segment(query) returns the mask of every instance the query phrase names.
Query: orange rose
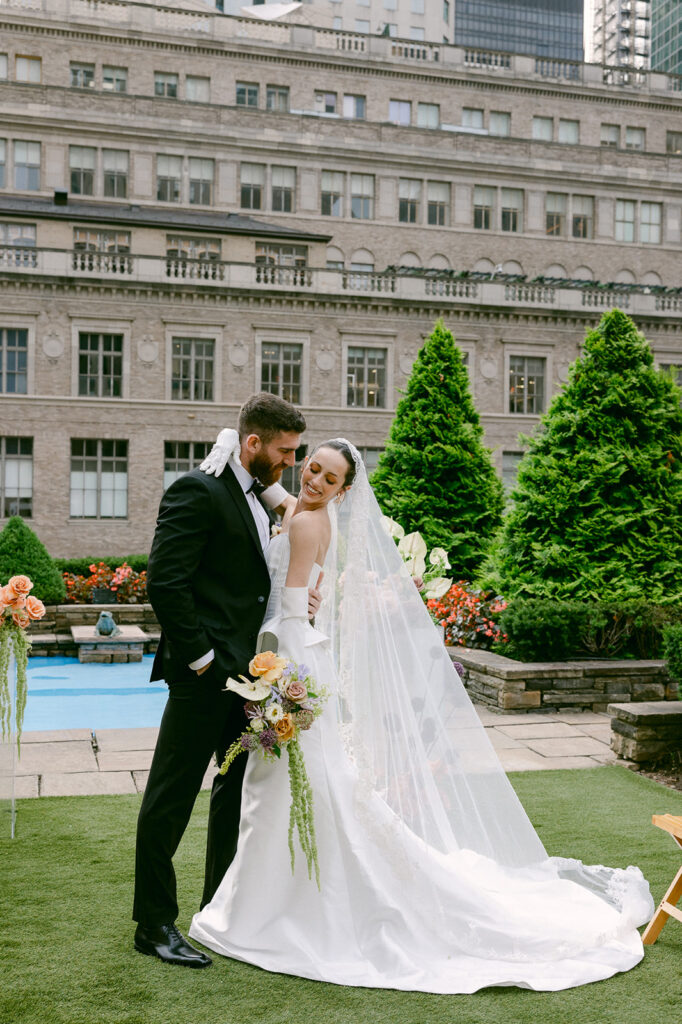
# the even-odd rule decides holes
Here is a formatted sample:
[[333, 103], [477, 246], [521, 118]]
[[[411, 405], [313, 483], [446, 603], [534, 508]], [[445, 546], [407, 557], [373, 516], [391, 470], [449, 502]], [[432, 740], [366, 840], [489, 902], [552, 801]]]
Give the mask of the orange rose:
[[267, 682], [272, 683], [276, 681], [282, 676], [284, 667], [286, 663], [286, 659], [279, 657], [271, 651], [266, 651], [258, 654], [253, 658], [249, 665], [249, 672], [254, 676], [260, 676]]
[[26, 603], [25, 607], [28, 615], [31, 620], [37, 620], [42, 618], [45, 614], [45, 607], [42, 601], [33, 596], [29, 595], [26, 599]]
[[3, 587], [0, 587], [0, 600], [5, 606], [9, 606], [17, 599], [17, 595], [13, 588], [8, 584]]
[[29, 577], [22, 575], [16, 575], [9, 579], [7, 586], [11, 588], [17, 596], [26, 596], [33, 587], [33, 584]]
[[12, 612], [12, 619], [15, 625], [25, 628], [29, 625], [30, 619], [28, 614], [25, 609], [20, 609], [22, 610]]
[[281, 742], [286, 742], [293, 738], [295, 734], [295, 725], [292, 717], [289, 713], [285, 713], [281, 719], [274, 723], [274, 728], [277, 735], [277, 739]]

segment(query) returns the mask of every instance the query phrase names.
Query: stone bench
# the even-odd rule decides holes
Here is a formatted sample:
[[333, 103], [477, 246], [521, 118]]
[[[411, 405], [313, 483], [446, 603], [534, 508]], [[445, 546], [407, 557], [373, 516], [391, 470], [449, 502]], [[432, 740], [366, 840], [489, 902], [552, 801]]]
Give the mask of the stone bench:
[[608, 710], [611, 717], [611, 748], [619, 758], [626, 759], [639, 765], [653, 764], [682, 756], [682, 700], [647, 702], [637, 704], [625, 703], [610, 704]]

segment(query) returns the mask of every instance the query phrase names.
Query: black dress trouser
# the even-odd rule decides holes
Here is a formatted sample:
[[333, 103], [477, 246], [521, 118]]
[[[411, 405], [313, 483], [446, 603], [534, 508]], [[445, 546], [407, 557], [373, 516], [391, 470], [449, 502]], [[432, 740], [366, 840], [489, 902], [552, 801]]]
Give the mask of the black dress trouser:
[[[211, 666], [203, 675], [169, 685], [169, 694], [138, 819], [135, 872], [134, 920], [148, 927], [173, 923], [178, 915], [175, 874], [172, 861], [188, 822], [205, 773], [214, 753], [221, 764], [226, 750], [245, 728], [242, 698], [221, 689]], [[238, 757], [225, 777], [217, 774], [214, 780], [210, 800], [204, 888], [201, 907], [211, 900], [236, 852], [240, 817], [242, 783], [247, 759]]]

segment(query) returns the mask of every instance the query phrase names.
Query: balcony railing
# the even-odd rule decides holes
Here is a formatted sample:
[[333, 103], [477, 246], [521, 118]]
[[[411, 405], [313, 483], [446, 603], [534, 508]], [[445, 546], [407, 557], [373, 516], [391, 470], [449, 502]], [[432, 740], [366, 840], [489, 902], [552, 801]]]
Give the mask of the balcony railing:
[[170, 35], [185, 39], [240, 42], [249, 41], [259, 45], [294, 49], [341, 52], [350, 59], [369, 61], [382, 60], [404, 62], [436, 63], [450, 70], [467, 70], [481, 75], [490, 74], [531, 79], [535, 77], [593, 86], [609, 85], [636, 89], [646, 92], [682, 92], [682, 76], [630, 67], [613, 67], [513, 54], [480, 48], [467, 48], [446, 44], [430, 43], [302, 25], [266, 21], [256, 18], [223, 15], [207, 7], [206, 11], [183, 8], [167, 0], [148, 0], [142, 3], [135, 0], [0, 0], [0, 10], [57, 22], [62, 29], [71, 22], [77, 26], [89, 21], [99, 27], [108, 24], [127, 29], [137, 34]]
[[536, 308], [551, 308], [559, 312], [594, 312], [614, 307], [626, 308], [634, 315], [655, 316], [678, 315], [682, 310], [682, 289], [669, 289], [661, 287], [563, 281], [559, 279], [528, 281], [505, 274], [457, 274], [453, 271], [413, 268], [390, 268], [384, 271], [331, 270], [324, 268], [280, 266], [260, 263], [235, 263], [221, 260], [4, 246], [0, 248], [0, 275], [9, 278], [15, 275], [93, 281], [119, 281], [122, 288], [130, 282], [162, 286], [171, 283], [199, 289], [210, 288], [281, 292], [296, 292], [321, 298], [343, 295], [384, 298], [419, 303], [430, 300], [441, 305], [444, 301], [459, 305]]

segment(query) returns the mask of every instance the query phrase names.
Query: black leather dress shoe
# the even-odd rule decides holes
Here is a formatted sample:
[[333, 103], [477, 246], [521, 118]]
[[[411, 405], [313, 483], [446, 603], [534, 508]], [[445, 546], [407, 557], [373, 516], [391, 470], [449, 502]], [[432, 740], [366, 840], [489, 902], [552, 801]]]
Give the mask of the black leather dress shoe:
[[202, 968], [210, 966], [212, 961], [208, 956], [196, 949], [187, 942], [175, 924], [148, 927], [138, 924], [135, 934], [134, 941], [135, 949], [146, 955], [154, 956], [169, 964], [175, 964], [192, 968]]

